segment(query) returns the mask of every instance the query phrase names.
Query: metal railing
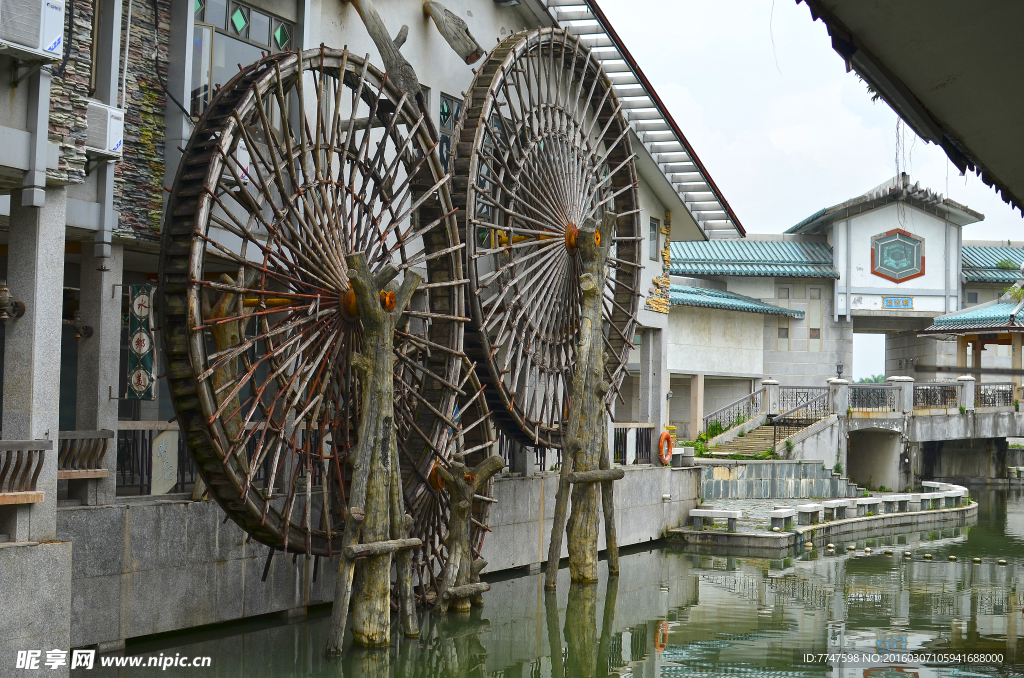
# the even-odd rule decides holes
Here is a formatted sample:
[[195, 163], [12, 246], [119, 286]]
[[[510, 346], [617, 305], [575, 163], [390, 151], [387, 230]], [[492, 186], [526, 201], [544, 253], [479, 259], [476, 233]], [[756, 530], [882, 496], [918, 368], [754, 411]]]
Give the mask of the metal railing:
[[811, 387], [807, 386], [791, 387], [782, 386], [780, 389], [780, 398], [779, 407], [780, 411], [785, 412], [796, 408], [802, 404], [807, 403], [829, 392], [828, 387]]
[[764, 411], [765, 387], [761, 388], [703, 417], [702, 433], [707, 434], [707, 438], [712, 438], [759, 415]]
[[787, 439], [798, 432], [831, 415], [831, 400], [827, 390], [809, 401], [801, 403], [795, 407], [772, 418], [770, 422], [773, 428], [773, 449], [778, 443]]
[[1011, 382], [995, 382], [989, 383], [979, 383], [975, 385], [975, 408], [984, 407], [1012, 407], [1014, 402], [1014, 390], [1015, 384]]
[[901, 386], [865, 384], [852, 384], [849, 393], [850, 408], [853, 410], [883, 412], [901, 412], [900, 398]]
[[958, 404], [958, 385], [954, 382], [914, 384], [914, 408], [956, 408]]
[[[613, 457], [613, 463], [623, 465], [631, 463], [635, 465], [644, 464], [650, 464], [653, 445], [652, 438], [654, 427], [654, 423], [620, 423], [616, 422], [614, 428]], [[631, 429], [636, 431], [631, 442], [629, 433]]]
[[[0, 440], [0, 495], [18, 493], [35, 493], [38, 479], [45, 459], [46, 451], [53, 449], [53, 442], [48, 440], [22, 441]], [[9, 496], [4, 503], [23, 503], [17, 497], [12, 500]], [[40, 499], [24, 497], [29, 503]]]
[[[163, 431], [176, 429], [178, 424], [159, 421], [151, 422], [119, 422], [116, 447], [117, 461], [116, 469], [117, 489], [120, 494], [151, 494], [153, 477], [152, 459], [153, 453], [153, 441]], [[184, 437], [179, 434], [177, 449], [177, 481], [171, 492], [187, 492], [195, 483], [196, 473], [194, 462], [186, 447]]]
[[58, 479], [66, 479], [96, 477], [106, 477], [107, 473], [103, 461], [108, 450], [110, 441], [114, 438], [114, 432], [109, 430], [99, 430], [95, 431], [58, 431]]

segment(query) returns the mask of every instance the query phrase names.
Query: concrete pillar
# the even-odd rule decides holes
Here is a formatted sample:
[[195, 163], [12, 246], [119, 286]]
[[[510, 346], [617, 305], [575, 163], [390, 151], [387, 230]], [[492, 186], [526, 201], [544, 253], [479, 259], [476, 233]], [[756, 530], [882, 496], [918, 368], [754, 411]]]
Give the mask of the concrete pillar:
[[980, 341], [971, 342], [972, 346], [972, 367], [976, 369], [982, 367], [982, 353], [984, 349], [984, 343]]
[[762, 380], [762, 386], [766, 389], [764, 397], [765, 399], [764, 403], [765, 413], [770, 416], [780, 414], [780, 400], [781, 394], [779, 381], [772, 379]]
[[958, 406], [964, 408], [964, 410], [975, 410], [975, 378], [972, 376], [961, 376], [957, 378], [958, 392]]
[[965, 336], [957, 336], [957, 352], [956, 356], [957, 358], [956, 367], [967, 367], [967, 347], [968, 343]]
[[691, 377], [690, 384], [690, 404], [691, 408], [690, 417], [690, 438], [694, 440], [703, 432], [704, 390], [704, 374], [696, 374]]
[[[78, 371], [76, 405], [76, 425], [79, 430], [113, 430], [116, 434], [118, 419], [118, 401], [109, 395], [118, 396], [120, 369], [121, 310], [122, 289], [113, 285], [122, 283], [123, 261], [123, 245], [115, 244], [110, 246], [108, 257], [102, 258], [84, 248], [81, 255], [80, 309], [82, 322], [93, 328], [93, 336], [78, 341]], [[89, 505], [108, 503], [114, 500], [116, 484], [116, 438], [110, 441], [103, 465], [109, 472], [108, 479], [73, 481], [69, 484], [69, 495]]]
[[[56, 440], [59, 428], [60, 340], [62, 325], [66, 207], [66, 193], [63, 187], [46, 188], [42, 207], [24, 207], [22, 190], [13, 191], [9, 227], [8, 266], [8, 286], [14, 299], [25, 304], [25, 316], [8, 322], [5, 331], [2, 434], [6, 440]], [[8, 533], [13, 541], [48, 541], [56, 539], [57, 454], [47, 453], [36, 487], [45, 493], [45, 500], [37, 504], [19, 506], [0, 512], [0, 532]]]
[[846, 417], [849, 406], [849, 381], [844, 379], [828, 379], [832, 408], [832, 412], [841, 417]]
[[[1011, 349], [1011, 368], [1015, 370], [1022, 370], [1022, 339], [1024, 335], [1018, 332], [1011, 333], [1012, 340]], [[1021, 389], [1022, 383], [1022, 379], [1020, 374], [1016, 374], [1011, 377], [1014, 384], [1014, 399], [1019, 401], [1022, 397]]]
[[901, 388], [900, 399], [902, 413], [913, 413], [914, 379], [906, 376], [895, 376], [885, 379], [889, 385], [896, 385]]
[[667, 356], [664, 347], [664, 331], [648, 327], [644, 333], [641, 347], [640, 366], [640, 422], [655, 424], [652, 436], [652, 459], [657, 457], [656, 447], [658, 438], [665, 429], [668, 385]]
[[517, 473], [526, 476], [533, 476], [536, 472], [536, 455], [533, 449], [517, 443], [513, 443], [510, 466], [513, 473]]

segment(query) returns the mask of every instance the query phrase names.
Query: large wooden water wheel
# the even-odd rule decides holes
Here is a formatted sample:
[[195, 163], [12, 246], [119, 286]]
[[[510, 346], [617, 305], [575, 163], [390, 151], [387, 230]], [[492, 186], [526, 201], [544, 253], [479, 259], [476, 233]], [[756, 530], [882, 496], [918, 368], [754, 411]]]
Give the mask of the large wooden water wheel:
[[557, 29], [542, 29], [512, 35], [488, 54], [468, 92], [456, 134], [454, 169], [460, 233], [465, 242], [470, 294], [469, 305], [475, 331], [466, 334], [466, 352], [478, 365], [494, 418], [501, 428], [524, 444], [560, 447], [570, 400], [580, 316], [578, 229], [588, 217], [599, 220], [606, 209], [617, 214], [604, 299], [605, 376], [610, 384], [609, 399], [614, 398], [625, 372], [639, 299], [641, 243], [636, 171], [626, 122], [611, 82], [594, 56], [575, 36]]
[[[195, 128], [179, 167], [164, 223], [160, 281], [168, 381], [182, 433], [213, 498], [246, 532], [273, 549], [329, 557], [339, 552], [361, 405], [360, 380], [351, 360], [363, 342], [358, 311], [349, 283], [345, 255], [364, 251], [372, 274], [396, 266], [400, 283], [406, 271], [417, 271], [424, 279], [396, 330], [394, 347], [395, 427], [406, 509], [416, 520], [409, 534], [424, 541], [413, 562], [421, 587], [429, 587], [444, 563], [448, 500], [433, 468], [461, 449], [485, 456], [491, 436], [483, 397], [462, 351], [465, 310], [463, 254], [454, 219], [447, 177], [438, 158], [436, 132], [418, 102], [396, 89], [381, 72], [355, 53], [321, 48], [299, 53], [275, 54], [242, 69], [216, 95]], [[487, 503], [479, 504], [477, 546], [486, 517]]]

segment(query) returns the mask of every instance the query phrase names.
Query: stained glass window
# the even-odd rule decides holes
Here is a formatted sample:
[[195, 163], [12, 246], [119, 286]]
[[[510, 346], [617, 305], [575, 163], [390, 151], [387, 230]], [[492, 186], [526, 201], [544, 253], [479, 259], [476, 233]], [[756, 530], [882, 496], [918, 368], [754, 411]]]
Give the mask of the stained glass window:
[[871, 263], [872, 274], [898, 283], [924, 275], [924, 240], [901, 229], [895, 229], [872, 238]]
[[229, 22], [231, 27], [236, 34], [244, 37], [248, 37], [249, 18], [249, 9], [233, 3]]

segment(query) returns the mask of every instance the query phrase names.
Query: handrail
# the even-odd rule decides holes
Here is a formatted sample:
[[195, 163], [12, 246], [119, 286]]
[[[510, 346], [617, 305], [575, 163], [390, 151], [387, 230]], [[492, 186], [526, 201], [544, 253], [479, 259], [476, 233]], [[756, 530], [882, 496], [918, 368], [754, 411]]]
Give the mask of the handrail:
[[766, 387], [762, 387], [749, 394], [748, 394], [725, 406], [703, 417], [705, 421], [735, 406], [740, 404], [744, 401], [750, 399], [759, 394], [766, 391]]
[[812, 399], [807, 401], [788, 411], [780, 414], [773, 417], [773, 422], [787, 417], [798, 411], [808, 409], [808, 406], [813, 404], [820, 400], [828, 399], [829, 393], [826, 392]]

